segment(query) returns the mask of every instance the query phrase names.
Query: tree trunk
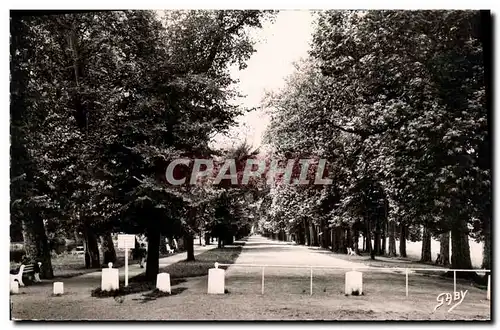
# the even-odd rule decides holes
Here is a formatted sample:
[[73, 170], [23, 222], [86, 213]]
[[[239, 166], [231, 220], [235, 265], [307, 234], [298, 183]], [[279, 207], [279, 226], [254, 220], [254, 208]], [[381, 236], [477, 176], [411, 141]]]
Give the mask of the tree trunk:
[[388, 221], [385, 219], [384, 218], [382, 229], [383, 227], [382, 234], [382, 242], [381, 251], [381, 255], [386, 255], [387, 243], [387, 234], [388, 230], [387, 229], [388, 225]]
[[380, 228], [380, 224], [378, 219], [375, 226], [374, 241], [374, 251], [375, 255], [380, 255], [381, 253], [381, 247], [380, 245], [381, 241]]
[[388, 254], [389, 257], [395, 257], [397, 256], [396, 249], [396, 242], [395, 237], [396, 225], [395, 221], [391, 220], [393, 221], [389, 221], [388, 226], [389, 241]]
[[352, 231], [350, 228], [347, 228], [346, 231], [346, 239], [347, 237], [346, 243], [346, 247], [353, 248], [353, 244]]
[[325, 222], [323, 218], [321, 218], [320, 221], [320, 229], [321, 233], [320, 240], [320, 246], [323, 248], [328, 248], [328, 244], [327, 227], [325, 226]]
[[116, 253], [111, 235], [111, 233], [107, 232], [101, 236], [101, 244], [103, 255], [103, 264], [106, 268], [109, 262], [114, 263], [117, 261]]
[[210, 245], [211, 241], [210, 237], [210, 233], [206, 232], [204, 236], [205, 236], [205, 245]]
[[297, 225], [296, 238], [296, 243], [298, 244], [302, 244], [303, 240], [301, 225], [299, 225], [298, 227]]
[[220, 236], [217, 238], [218, 244], [218, 248], [222, 248], [223, 247], [222, 242], [222, 238]]
[[190, 234], [185, 234], [184, 236], [184, 240], [185, 248], [187, 252], [187, 257], [186, 261], [195, 261], [194, 250], [194, 239], [192, 235]]
[[346, 231], [344, 228], [340, 227], [339, 228], [339, 250], [341, 253], [345, 253], [347, 252], [346, 245]]
[[156, 281], [159, 270], [160, 241], [161, 236], [159, 231], [153, 224], [148, 230], [147, 234], [148, 240], [148, 248], [146, 268], [146, 278], [150, 281]]
[[49, 242], [47, 238], [43, 220], [39, 215], [31, 214], [31, 215], [23, 217], [22, 222], [22, 228], [24, 244], [24, 248], [26, 252], [26, 257], [35, 262], [41, 262], [40, 277], [44, 279], [51, 279], [54, 277], [51, 259]]
[[354, 234], [353, 236], [354, 246], [354, 252], [358, 255], [360, 254], [359, 247], [359, 231], [357, 230], [353, 230]]
[[362, 246], [363, 252], [366, 252], [367, 248], [366, 243], [366, 233], [363, 233], [363, 248]]
[[334, 240], [333, 251], [337, 253], [339, 253], [341, 249], [341, 243], [342, 245], [341, 236], [341, 228], [339, 227], [335, 227], [334, 230]]
[[85, 260], [85, 264], [86, 268], [101, 268], [97, 236], [95, 234], [92, 228], [86, 225], [84, 229], [84, 236]]
[[429, 230], [425, 225], [423, 228], [422, 248], [421, 251], [421, 262], [432, 262], [431, 247], [431, 234]]
[[[484, 202], [485, 205], [483, 223], [483, 239], [484, 237], [482, 268], [491, 270], [492, 265], [491, 258], [491, 221], [492, 217], [491, 192], [491, 186], [487, 192], [487, 196]], [[488, 10], [480, 10], [480, 38], [483, 50], [483, 54], [488, 54], [492, 53], [492, 34], [494, 25], [492, 15]], [[487, 116], [488, 129], [486, 131], [487, 134], [479, 150], [479, 167], [483, 170], [491, 170], [493, 165], [491, 155], [491, 142], [493, 142], [491, 135], [493, 128], [492, 124], [494, 121], [489, 110]], [[493, 69], [492, 59], [485, 55], [484, 60], [484, 72], [486, 73], [484, 79], [485, 90], [486, 108], [493, 108], [493, 101], [491, 85], [494, 70]], [[491, 275], [491, 273], [485, 275]]]
[[468, 230], [466, 221], [461, 219], [457, 219], [458, 223], [453, 226], [451, 230], [452, 246], [451, 267], [455, 269], [472, 269], [470, 254], [469, 241]]
[[331, 227], [333, 228], [330, 228], [330, 235], [331, 245], [330, 249], [331, 251], [335, 251], [335, 247], [336, 241], [335, 232], [336, 228], [335, 227]]
[[325, 228], [322, 229], [322, 234], [320, 238], [321, 243], [321, 247], [325, 249], [328, 249], [328, 230]]
[[304, 229], [306, 238], [306, 244], [307, 246], [311, 246], [311, 237], [309, 227], [308, 221], [305, 217], [303, 220], [304, 225]]
[[491, 269], [491, 235], [489, 234], [485, 236], [483, 244], [483, 258], [481, 267], [485, 269]]
[[[168, 254], [166, 239], [166, 236], [160, 234], [159, 247], [159, 253], [163, 255]], [[170, 240], [169, 243], [171, 243]]]
[[387, 240], [389, 221], [389, 201], [387, 197], [384, 200], [384, 214], [385, 216], [383, 220], [383, 224], [382, 229], [383, 227], [382, 240], [382, 255], [386, 255], [387, 249]]
[[310, 225], [311, 231], [311, 235], [313, 238], [313, 246], [319, 246], [318, 233], [316, 225], [314, 225], [311, 221], [311, 227]]
[[450, 247], [449, 245], [450, 237], [450, 233], [448, 232], [440, 235], [440, 255], [438, 264], [445, 266], [448, 266], [450, 263], [450, 258], [449, 251]]
[[310, 246], [314, 246], [315, 244], [315, 237], [313, 229], [313, 224], [312, 226], [311, 221], [309, 221], [308, 224], [308, 229], [310, 240]]
[[375, 252], [372, 246], [372, 242], [371, 221], [369, 220], [366, 221], [367, 225], [366, 224], [367, 231], [366, 241], [367, 247], [367, 251], [370, 255], [371, 259], [374, 260], [375, 258]]
[[224, 246], [227, 245], [232, 245], [234, 242], [234, 238], [232, 234], [233, 233], [227, 232], [226, 233], [224, 241]]
[[488, 221], [485, 221], [483, 232], [484, 239], [483, 246], [483, 253], [482, 268], [491, 270], [491, 227], [490, 222], [488, 216]]
[[325, 248], [328, 249], [329, 249], [329, 246], [331, 246], [331, 229], [328, 227], [326, 227], [324, 231], [325, 243]]
[[402, 224], [400, 226], [400, 242], [399, 247], [400, 257], [406, 258], [407, 257], [406, 248], [406, 226]]

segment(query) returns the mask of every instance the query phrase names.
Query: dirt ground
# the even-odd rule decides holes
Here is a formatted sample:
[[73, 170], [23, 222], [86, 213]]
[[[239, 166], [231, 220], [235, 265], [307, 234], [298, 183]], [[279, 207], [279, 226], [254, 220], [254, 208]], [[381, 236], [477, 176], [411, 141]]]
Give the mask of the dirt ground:
[[226, 271], [226, 295], [207, 295], [207, 276], [189, 278], [172, 287], [173, 295], [154, 300], [148, 299], [141, 293], [118, 298], [94, 298], [90, 296], [90, 286], [94, 287], [95, 283], [74, 283], [65, 295], [58, 297], [51, 296], [51, 283], [30, 287], [22, 294], [11, 296], [13, 319], [72, 320], [367, 320], [490, 320], [490, 301], [486, 300], [486, 291], [479, 289], [464, 281], [457, 281], [457, 290], [468, 290], [463, 302], [450, 312], [446, 303], [433, 313], [434, 308], [438, 303], [436, 299], [440, 293], [453, 292], [453, 280], [413, 274], [409, 278], [409, 296], [405, 297], [405, 274], [386, 271], [363, 271], [363, 296], [344, 296], [345, 270], [331, 269], [313, 269], [313, 295], [310, 294], [310, 269], [265, 268], [264, 292], [262, 296], [262, 269], [237, 266], [245, 263], [293, 265], [333, 265], [355, 268], [364, 264], [350, 260], [343, 260], [323, 251], [268, 240], [258, 236], [252, 236], [246, 243], [235, 264]]

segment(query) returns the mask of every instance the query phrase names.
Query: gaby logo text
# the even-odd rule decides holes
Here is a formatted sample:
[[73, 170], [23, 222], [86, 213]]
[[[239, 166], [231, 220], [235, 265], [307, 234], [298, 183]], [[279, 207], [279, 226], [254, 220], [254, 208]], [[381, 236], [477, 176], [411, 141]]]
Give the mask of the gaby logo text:
[[453, 300], [454, 302], [459, 301], [450, 308], [448, 310], [448, 312], [450, 312], [455, 308], [461, 304], [465, 297], [468, 291], [469, 290], [462, 291], [462, 290], [458, 292], [453, 292], [453, 296], [451, 293], [442, 293], [438, 295], [436, 300], [439, 302], [438, 305], [435, 306], [434, 311], [435, 311], [439, 308], [446, 302], [448, 306], [450, 306]]

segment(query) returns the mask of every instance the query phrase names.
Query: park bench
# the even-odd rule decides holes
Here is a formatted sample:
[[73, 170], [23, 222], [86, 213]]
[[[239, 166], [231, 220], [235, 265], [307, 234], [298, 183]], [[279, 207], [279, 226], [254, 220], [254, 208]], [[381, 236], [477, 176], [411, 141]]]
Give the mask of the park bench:
[[84, 246], [77, 246], [72, 252], [73, 255], [84, 255], [85, 253], [85, 251]]
[[[31, 278], [32, 274], [34, 279], [33, 281], [36, 282], [41, 282], [39, 275], [39, 272], [35, 272], [35, 264], [22, 264], [19, 269], [18, 273], [16, 274], [11, 274], [11, 282], [17, 280], [19, 284], [19, 286], [25, 286], [23, 280], [22, 281], [23, 276], [30, 278]], [[42, 263], [38, 261], [38, 269], [40, 269]]]
[[348, 247], [347, 249], [347, 253], [350, 257], [350, 255], [354, 255], [355, 256], [356, 254], [354, 250], [352, 248]]

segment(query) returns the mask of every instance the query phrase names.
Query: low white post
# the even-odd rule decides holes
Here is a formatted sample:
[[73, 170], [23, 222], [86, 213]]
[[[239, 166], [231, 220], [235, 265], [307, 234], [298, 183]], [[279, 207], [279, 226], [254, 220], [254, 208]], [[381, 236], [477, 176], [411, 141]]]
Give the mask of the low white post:
[[262, 285], [261, 292], [263, 296], [264, 293], [264, 279], [265, 267], [262, 267]]
[[408, 268], [405, 269], [406, 279], [406, 295], [408, 298], [408, 282], [409, 278], [408, 280], [409, 275]]
[[62, 295], [64, 292], [64, 287], [63, 282], [54, 282], [53, 285], [53, 294], [56, 295]]
[[10, 285], [10, 293], [17, 294], [19, 293], [19, 283], [17, 281], [13, 280], [11, 280]]
[[127, 287], [128, 285], [128, 256], [129, 252], [128, 248], [125, 248], [125, 282], [124, 286]]
[[215, 266], [215, 268], [209, 269], [208, 280], [208, 294], [224, 294], [225, 292], [225, 273], [224, 269], [220, 269], [218, 268], [218, 264], [216, 261]]
[[353, 271], [347, 272], [345, 275], [345, 294], [348, 295], [352, 295], [353, 293], [357, 295], [361, 295], [362, 293], [362, 273], [354, 270]]
[[110, 262], [107, 269], [105, 268], [102, 269], [101, 288], [101, 290], [106, 291], [118, 290], [119, 288], [119, 270], [117, 269], [112, 268], [113, 264]]
[[170, 277], [169, 273], [161, 273], [157, 275], [157, 289], [161, 291], [162, 292], [166, 292], [171, 294], [171, 290]]
[[490, 275], [488, 275], [487, 291], [487, 298], [485, 299], [490, 300]]

